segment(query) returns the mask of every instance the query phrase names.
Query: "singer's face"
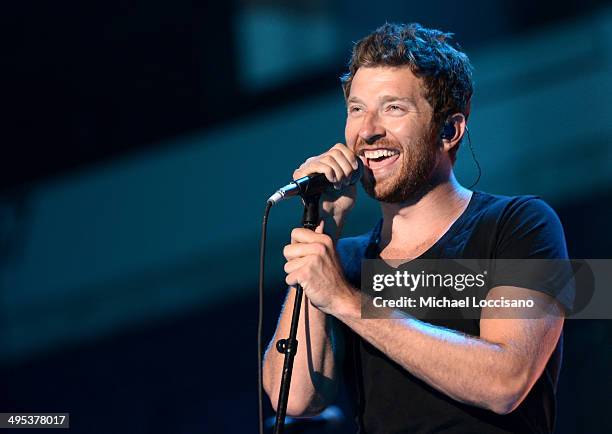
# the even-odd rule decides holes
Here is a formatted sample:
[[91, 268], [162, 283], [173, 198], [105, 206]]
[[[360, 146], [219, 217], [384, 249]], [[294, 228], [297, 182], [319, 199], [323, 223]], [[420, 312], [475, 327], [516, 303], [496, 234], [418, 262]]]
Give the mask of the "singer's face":
[[393, 68], [389, 67], [362, 67], [358, 69], [352, 81], [350, 93], [347, 100], [347, 118], [345, 132], [347, 146], [355, 152], [362, 160], [366, 169], [362, 178], [362, 184], [369, 195], [380, 201], [392, 203], [409, 200], [414, 194], [425, 188], [432, 177], [437, 163], [438, 151], [434, 133], [431, 128], [432, 108], [424, 96], [425, 89], [420, 79], [415, 76], [407, 66]]

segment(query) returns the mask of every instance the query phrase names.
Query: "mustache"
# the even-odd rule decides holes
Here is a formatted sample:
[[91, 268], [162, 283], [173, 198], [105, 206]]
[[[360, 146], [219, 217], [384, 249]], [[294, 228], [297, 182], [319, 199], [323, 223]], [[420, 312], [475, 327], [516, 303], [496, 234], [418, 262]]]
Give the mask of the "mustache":
[[373, 143], [369, 144], [364, 140], [360, 138], [355, 144], [354, 153], [357, 155], [363, 155], [365, 150], [382, 149], [397, 150], [401, 152], [403, 149], [401, 145], [397, 142], [386, 138], [381, 138], [377, 140]]

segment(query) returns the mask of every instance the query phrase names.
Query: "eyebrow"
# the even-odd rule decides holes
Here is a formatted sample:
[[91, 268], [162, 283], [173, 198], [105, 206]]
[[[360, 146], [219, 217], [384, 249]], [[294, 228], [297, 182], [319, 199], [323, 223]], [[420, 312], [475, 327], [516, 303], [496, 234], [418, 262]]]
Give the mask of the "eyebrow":
[[380, 96], [380, 101], [384, 103], [389, 102], [396, 101], [400, 101], [409, 103], [413, 105], [415, 105], [415, 103], [413, 99], [409, 97], [401, 97], [390, 95], [385, 95], [381, 97]]
[[[400, 101], [408, 103], [416, 107], [416, 105], [413, 99], [409, 97], [402, 97], [391, 95], [384, 95], [379, 98], [380, 102], [384, 103], [396, 101]], [[362, 100], [357, 97], [353, 96], [347, 100], [347, 103], [357, 103], [366, 104]]]
[[364, 104], [363, 101], [358, 98], [354, 96], [351, 96], [347, 101], [347, 103], [352, 103], [354, 102]]

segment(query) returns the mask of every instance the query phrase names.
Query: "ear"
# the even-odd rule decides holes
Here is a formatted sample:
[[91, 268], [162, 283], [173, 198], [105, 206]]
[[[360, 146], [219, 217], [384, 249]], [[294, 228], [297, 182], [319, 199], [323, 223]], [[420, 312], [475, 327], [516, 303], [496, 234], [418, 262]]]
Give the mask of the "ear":
[[459, 144], [465, 132], [467, 124], [465, 115], [461, 113], [455, 113], [447, 118], [442, 139], [442, 144], [445, 151], [449, 152]]

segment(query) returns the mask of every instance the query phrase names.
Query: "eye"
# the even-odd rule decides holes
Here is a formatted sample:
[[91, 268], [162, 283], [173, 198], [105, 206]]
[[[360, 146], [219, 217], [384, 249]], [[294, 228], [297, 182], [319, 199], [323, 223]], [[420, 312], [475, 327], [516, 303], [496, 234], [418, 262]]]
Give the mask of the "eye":
[[363, 111], [362, 107], [358, 106], [353, 106], [349, 107], [349, 113], [358, 113], [362, 111]]
[[402, 107], [398, 105], [390, 105], [388, 106], [387, 107], [387, 111], [403, 111], [403, 107]]

